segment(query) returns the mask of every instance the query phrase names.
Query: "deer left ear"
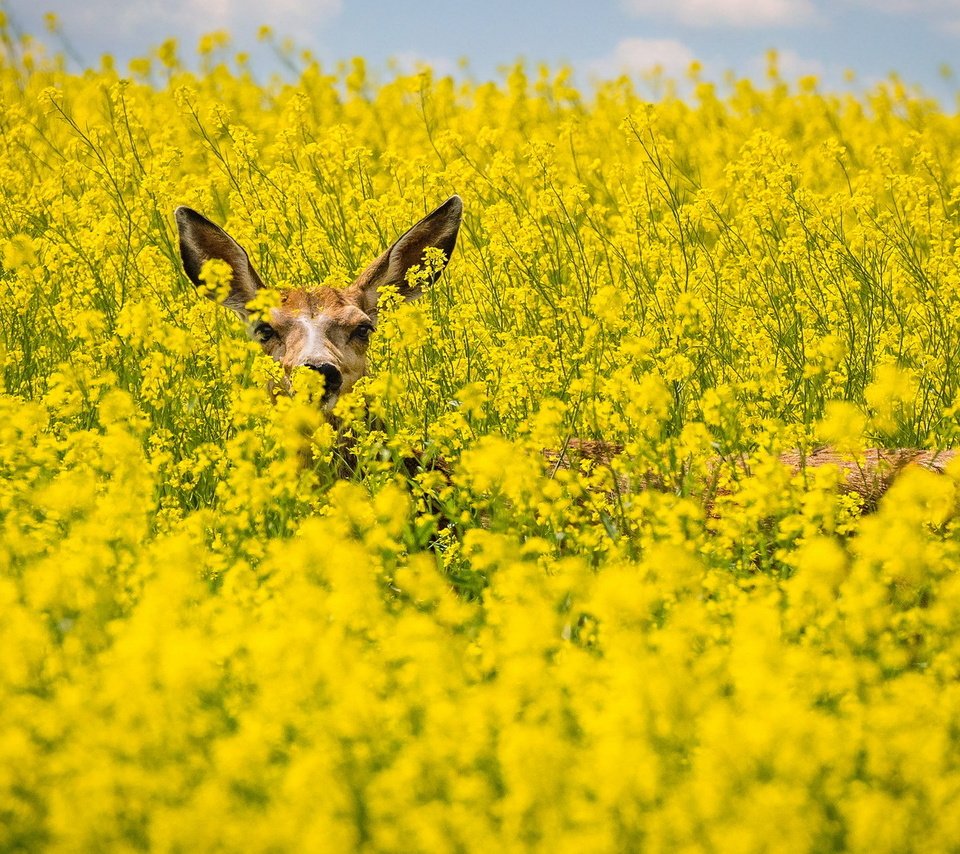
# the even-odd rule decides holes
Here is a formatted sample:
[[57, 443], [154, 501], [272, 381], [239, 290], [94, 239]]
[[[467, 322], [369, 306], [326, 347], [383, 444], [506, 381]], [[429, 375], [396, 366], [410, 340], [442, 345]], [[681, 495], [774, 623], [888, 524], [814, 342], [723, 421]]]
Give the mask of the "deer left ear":
[[454, 251], [461, 222], [463, 206], [459, 196], [454, 195], [398, 238], [386, 251], [363, 271], [347, 293], [354, 295], [363, 311], [372, 316], [376, 313], [380, 286], [395, 285], [404, 299], [415, 299], [422, 294], [422, 284], [411, 288], [405, 280], [410, 267], [423, 263], [425, 251], [431, 247], [439, 249], [445, 254], [444, 266], [435, 271], [425, 284], [431, 284], [438, 278]]
[[234, 239], [218, 226], [192, 209], [180, 206], [175, 211], [175, 217], [178, 228], [180, 251], [185, 273], [196, 286], [201, 286], [200, 272], [205, 261], [215, 259], [225, 261], [231, 269], [230, 290], [223, 302], [225, 306], [233, 310], [243, 318], [247, 319], [246, 303], [253, 299], [259, 289], [263, 287], [263, 283], [250, 261], [246, 252]]

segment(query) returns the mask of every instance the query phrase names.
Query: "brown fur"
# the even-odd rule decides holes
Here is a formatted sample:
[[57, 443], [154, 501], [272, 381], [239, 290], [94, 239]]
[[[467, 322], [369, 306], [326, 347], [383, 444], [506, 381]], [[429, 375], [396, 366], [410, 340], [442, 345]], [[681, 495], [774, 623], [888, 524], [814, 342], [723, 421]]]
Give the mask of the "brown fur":
[[[839, 489], [842, 493], [860, 495], [865, 509], [872, 509], [901, 473], [913, 466], [938, 474], [944, 473], [949, 463], [960, 455], [960, 450], [954, 449], [935, 451], [905, 448], [891, 449], [868, 449], [858, 459], [829, 447], [825, 447], [806, 453], [797, 450], [782, 454], [779, 459], [794, 474], [825, 466], [836, 466], [841, 474]], [[560, 468], [588, 464], [608, 467], [623, 454], [623, 446], [613, 443], [571, 438], [560, 452], [546, 451], [545, 455], [553, 470]], [[715, 472], [727, 461], [747, 475], [751, 469], [746, 455], [740, 455], [731, 461], [717, 458], [711, 462], [710, 470]], [[667, 484], [651, 476], [639, 488], [652, 489], [667, 489]]]

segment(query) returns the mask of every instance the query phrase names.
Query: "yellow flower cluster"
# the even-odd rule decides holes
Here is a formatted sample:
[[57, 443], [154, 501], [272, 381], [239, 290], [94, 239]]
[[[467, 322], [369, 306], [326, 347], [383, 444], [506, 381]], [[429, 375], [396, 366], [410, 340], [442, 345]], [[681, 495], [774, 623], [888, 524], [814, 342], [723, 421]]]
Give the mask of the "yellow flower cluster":
[[[875, 443], [946, 447], [957, 440], [960, 405], [960, 120], [891, 81], [860, 97], [738, 81], [726, 93], [700, 82], [692, 99], [647, 103], [624, 78], [578, 92], [566, 71], [512, 69], [501, 84], [459, 83], [424, 71], [377, 83], [360, 60], [331, 74], [308, 56], [287, 57], [300, 69], [295, 83], [258, 83], [222, 33], [205, 38], [193, 73], [169, 41], [121, 75], [109, 57], [98, 72], [68, 73], [64, 60], [3, 29], [0, 177], [0, 850], [125, 851], [948, 851], [960, 840], [960, 473], [907, 472], [874, 509], [838, 492], [834, 468], [791, 473], [778, 454], [828, 441], [854, 454]], [[383, 310], [371, 347], [372, 374], [339, 406], [340, 434], [319, 414], [315, 376], [294, 376], [294, 396], [276, 393], [277, 366], [182, 275], [171, 211], [184, 203], [226, 225], [273, 287], [347, 284], [390, 240], [454, 191], [467, 205], [460, 243], [447, 273], [416, 303]], [[614, 461], [583, 461], [576, 438], [623, 445]]]

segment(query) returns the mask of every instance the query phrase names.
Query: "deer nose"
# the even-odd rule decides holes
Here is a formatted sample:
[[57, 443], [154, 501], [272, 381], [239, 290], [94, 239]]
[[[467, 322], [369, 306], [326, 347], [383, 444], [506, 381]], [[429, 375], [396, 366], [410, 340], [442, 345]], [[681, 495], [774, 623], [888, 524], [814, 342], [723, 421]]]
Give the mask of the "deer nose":
[[330, 394], [338, 392], [342, 385], [342, 375], [339, 369], [335, 365], [328, 363], [324, 363], [319, 365], [308, 364], [304, 366], [320, 373], [324, 377], [325, 385], [325, 391]]

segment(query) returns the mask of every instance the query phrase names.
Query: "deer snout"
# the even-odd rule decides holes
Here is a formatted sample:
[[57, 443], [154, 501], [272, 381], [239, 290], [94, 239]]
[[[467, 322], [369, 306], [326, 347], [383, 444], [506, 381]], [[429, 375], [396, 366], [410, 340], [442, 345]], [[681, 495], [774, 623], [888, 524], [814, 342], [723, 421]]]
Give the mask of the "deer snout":
[[329, 394], [337, 393], [341, 389], [343, 382], [342, 372], [334, 365], [329, 363], [323, 363], [318, 365], [310, 364], [304, 366], [320, 373], [324, 377], [325, 385], [325, 392]]

